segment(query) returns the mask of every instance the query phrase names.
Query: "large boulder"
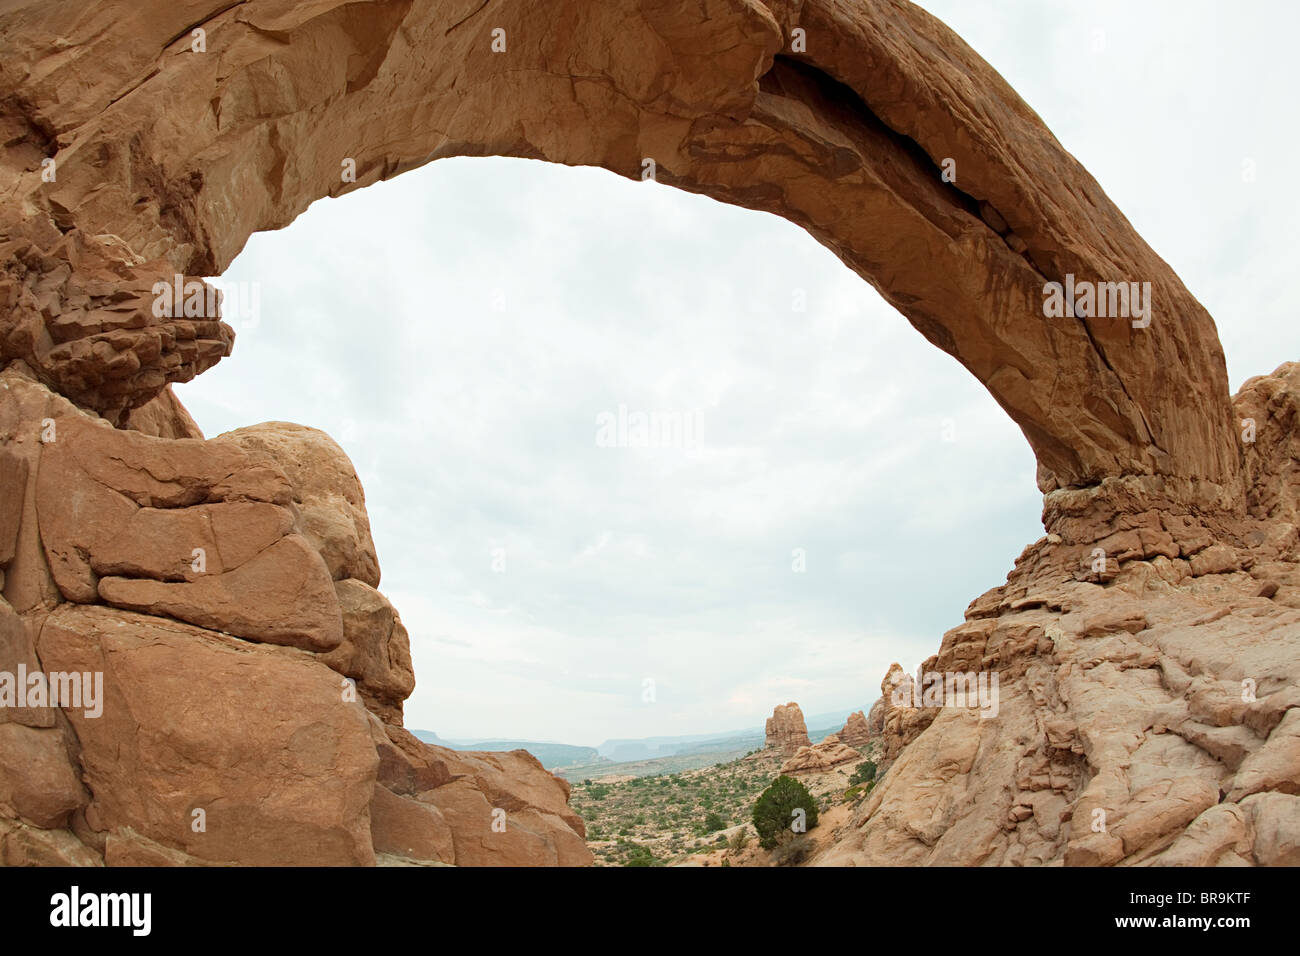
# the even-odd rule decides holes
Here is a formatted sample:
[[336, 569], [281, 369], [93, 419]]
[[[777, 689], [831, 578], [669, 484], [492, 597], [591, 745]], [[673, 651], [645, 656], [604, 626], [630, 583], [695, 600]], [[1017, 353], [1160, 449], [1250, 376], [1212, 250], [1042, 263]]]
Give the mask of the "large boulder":
[[67, 824], [72, 812], [86, 805], [88, 797], [73, 768], [63, 730], [57, 727], [42, 729], [27, 727], [14, 722], [0, 723], [0, 815], [12, 816], [30, 825], [46, 829], [61, 828]]
[[293, 506], [296, 516], [295, 527], [322, 556], [334, 580], [356, 579], [373, 588], [380, 584], [380, 571], [365, 506], [364, 492], [351, 461], [341, 447], [327, 434], [317, 429], [281, 422], [270, 422], [225, 433], [219, 438], [253, 453], [265, 455], [283, 469], [293, 490]]
[[43, 439], [36, 493], [36, 514], [49, 567], [64, 599], [81, 603], [105, 602], [127, 609], [165, 615], [248, 639], [328, 651], [342, 642], [342, 620], [330, 573], [318, 552], [293, 529], [289, 484], [283, 472], [265, 456], [249, 453], [230, 442], [154, 438], [75, 415], [49, 418]]
[[[446, 822], [454, 850], [449, 861], [443, 847], [438, 858], [461, 865], [560, 866], [590, 865], [594, 859], [585, 842], [585, 825], [568, 806], [569, 783], [545, 770], [537, 759], [526, 751], [480, 753], [456, 751], [424, 743], [405, 730], [389, 725], [375, 731], [380, 758], [379, 781], [395, 795], [436, 811], [436, 818]], [[383, 837], [385, 847], [401, 841], [405, 825], [393, 822], [394, 832]], [[392, 812], [393, 819], [405, 821], [417, 811], [406, 805]], [[391, 799], [380, 797], [385, 806], [393, 807]]]
[[320, 656], [322, 661], [343, 675], [354, 680], [368, 708], [389, 723], [401, 726], [403, 701], [414, 691], [415, 681], [408, 635], [395, 608], [383, 595], [367, 584], [354, 579], [346, 579], [336, 583], [336, 591], [343, 618], [343, 641], [338, 647]]
[[94, 839], [129, 831], [200, 860], [229, 863], [329, 865], [374, 864], [369, 815], [378, 766], [365, 709], [342, 692], [340, 677], [306, 652], [247, 642], [164, 619], [111, 609], [67, 604], [50, 614], [41, 633], [37, 651], [47, 670], [103, 674], [102, 715], [90, 716], [75, 706], [64, 710], [78, 738], [83, 775], [93, 796], [85, 810], [85, 824]]

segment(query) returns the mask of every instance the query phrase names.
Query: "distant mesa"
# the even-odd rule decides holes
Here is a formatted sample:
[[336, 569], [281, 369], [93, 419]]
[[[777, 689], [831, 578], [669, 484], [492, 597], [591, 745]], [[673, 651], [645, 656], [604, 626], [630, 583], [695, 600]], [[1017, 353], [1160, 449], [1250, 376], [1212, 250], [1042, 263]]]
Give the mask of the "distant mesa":
[[549, 771], [579, 765], [596, 763], [601, 759], [596, 748], [549, 742], [497, 739], [462, 741], [454, 741], [441, 738], [434, 732], [416, 729], [413, 734], [424, 742], [459, 751], [477, 751], [498, 753], [525, 750], [534, 757]]

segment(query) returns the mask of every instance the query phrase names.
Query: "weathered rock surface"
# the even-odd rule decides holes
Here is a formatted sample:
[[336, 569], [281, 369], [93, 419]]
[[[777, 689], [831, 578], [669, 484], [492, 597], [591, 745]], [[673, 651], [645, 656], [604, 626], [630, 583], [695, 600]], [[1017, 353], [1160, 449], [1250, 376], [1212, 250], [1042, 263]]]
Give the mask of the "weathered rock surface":
[[[89, 237], [75, 228], [46, 245], [29, 237], [6, 235], [0, 245], [0, 306], [6, 317], [0, 324], [0, 356], [25, 361], [43, 382], [85, 407], [92, 408], [116, 423], [126, 423], [135, 408], [148, 404], [172, 383], [188, 381], [230, 353], [235, 336], [216, 308], [202, 307], [165, 316], [156, 313], [154, 283], [174, 283], [171, 267], [161, 259], [147, 264], [116, 236]], [[157, 408], [138, 416], [147, 428], [165, 425]], [[206, 293], [209, 288], [201, 279], [181, 277], [182, 289], [187, 281]], [[179, 416], [168, 425], [174, 432], [187, 424]]]
[[[30, 674], [40, 672], [41, 666], [35, 650], [34, 635], [39, 626], [39, 617], [22, 618], [4, 599], [0, 597], [0, 674], [9, 676], [14, 682], [13, 690], [16, 695], [17, 676], [24, 672]], [[55, 712], [46, 702], [23, 702], [4, 700], [4, 688], [0, 687], [0, 722], [0, 726], [13, 722], [29, 727], [40, 728], [54, 727], [56, 723]]]
[[777, 705], [774, 709], [773, 716], [767, 719], [765, 727], [765, 748], [777, 750], [785, 754], [792, 754], [801, 747], [811, 745], [803, 715], [797, 703], [791, 702], [784, 705]]
[[85, 805], [87, 796], [70, 765], [63, 731], [56, 727], [42, 729], [27, 727], [15, 722], [0, 723], [0, 813], [14, 816], [30, 825], [46, 829], [58, 828], [66, 824], [71, 813]]
[[176, 397], [170, 384], [159, 393], [143, 405], [129, 411], [121, 426], [155, 437], [174, 439], [179, 438], [203, 439], [204, 435], [197, 424]]
[[0, 865], [11, 866], [51, 866], [58, 867], [81, 866], [104, 866], [103, 857], [84, 845], [70, 830], [48, 830], [27, 826], [19, 822], [0, 817]]
[[295, 529], [307, 539], [324, 560], [334, 580], [356, 579], [374, 588], [380, 584], [379, 565], [371, 535], [362, 487], [349, 459], [343, 451], [328, 435], [316, 429], [280, 422], [272, 422], [236, 430], [219, 436], [252, 454], [263, 454], [283, 469], [293, 489], [292, 507], [295, 513]]
[[[349, 191], [450, 155], [502, 154], [597, 166], [640, 179], [647, 157], [663, 182], [783, 216], [808, 230], [884, 294], [932, 343], [960, 359], [1018, 423], [1038, 455], [1044, 492], [1126, 474], [1191, 479], [1239, 492], [1240, 452], [1231, 421], [1224, 361], [1212, 320], [1087, 173], [997, 73], [943, 24], [916, 5], [889, 0], [782, 0], [672, 4], [619, 0], [567, 14], [537, 0], [512, 0], [484, 14], [474, 3], [394, 4], [383, 2], [141, 2], [125, 17], [109, 6], [96, 15], [27, 1], [8, 5], [0, 17], [6, 44], [0, 77], [6, 177], [16, 184], [5, 194], [3, 358], [24, 358], [47, 383], [85, 406], [115, 415], [226, 354], [231, 333], [208, 315], [161, 321], [153, 316], [153, 283], [222, 272], [254, 231], [285, 226], [316, 199]], [[1128, 316], [1044, 318], [1044, 283], [1151, 282], [1149, 325], [1136, 327]], [[205, 51], [192, 48], [195, 27], [205, 30]], [[493, 51], [494, 30], [505, 31], [506, 49]], [[355, 161], [355, 177], [342, 176], [344, 159]]]
[[1270, 374], [1254, 377], [1243, 384], [1234, 400], [1234, 408], [1243, 448], [1248, 510], [1253, 517], [1295, 524], [1300, 503], [1300, 362], [1287, 362]]
[[171, 583], [111, 576], [100, 579], [97, 592], [105, 602], [126, 609], [167, 615], [207, 628], [265, 642], [295, 646], [318, 651], [328, 651], [338, 646], [343, 639], [342, 622], [335, 592], [319, 554], [298, 535], [287, 535], [233, 571], [202, 576], [191, 582]]
[[[271, 865], [292, 861], [314, 865], [373, 864], [368, 812], [379, 764], [363, 706], [346, 700], [336, 674], [306, 653], [243, 641], [155, 617], [69, 604], [56, 609], [44, 623], [37, 650], [48, 670], [104, 674], [103, 714], [95, 718], [76, 708], [64, 708], [79, 740], [81, 770], [94, 797], [84, 813], [87, 827], [97, 836], [127, 830], [201, 860]], [[201, 693], [195, 693], [195, 674], [202, 674]]]
[[824, 740], [815, 745], [799, 747], [795, 754], [784, 762], [781, 767], [781, 774], [794, 774], [810, 772], [824, 772], [842, 764], [862, 759], [862, 754], [857, 750], [840, 742], [836, 735], [830, 735]]
[[318, 431], [274, 424], [245, 429], [226, 439], [161, 438], [111, 426], [54, 395], [20, 367], [0, 372], [0, 467], [5, 468], [5, 552], [6, 588], [23, 610], [0, 598], [0, 670], [103, 676], [98, 712], [49, 700], [0, 707], [0, 863], [45, 865], [368, 864], [397, 861], [421, 864], [585, 865], [591, 861], [581, 821], [567, 807], [568, 787], [526, 754], [462, 755], [423, 744], [400, 729], [403, 701], [414, 688], [409, 642], [396, 610], [371, 584], [379, 579], [360, 486], [343, 450]]
[[[976, 706], [916, 706], [910, 695], [914, 680], [895, 664], [882, 682], [882, 698], [871, 711], [881, 716], [884, 778], [857, 810], [851, 834], [817, 858], [821, 865], [859, 864], [1275, 865], [1295, 858], [1300, 832], [1300, 717], [1300, 540], [1288, 520], [1295, 506], [1278, 496], [1268, 508], [1277, 518], [1248, 531], [1230, 549], [1234, 560], [1204, 565], [1135, 549], [1102, 581], [1079, 581], [1069, 567], [1051, 562], [1048, 538], [1026, 550], [1005, 585], [971, 603], [967, 622], [945, 633], [938, 653], [920, 666], [923, 673], [999, 674], [996, 715], [984, 717]], [[1238, 398], [1239, 407], [1265, 393], [1282, 409], [1300, 397], [1288, 365], [1283, 376], [1252, 380]], [[1260, 454], [1282, 441], [1274, 435]]]
[[343, 640], [339, 647], [321, 656], [322, 661], [341, 674], [356, 681], [357, 687], [369, 709], [386, 722], [401, 726], [402, 702], [414, 691], [415, 681], [408, 636], [395, 608], [382, 594], [363, 582], [353, 579], [346, 579], [335, 584], [343, 622]]
[[[380, 756], [379, 779], [391, 792], [433, 809], [447, 823], [457, 865], [561, 866], [590, 864], [593, 858], [585, 843], [585, 825], [567, 806], [569, 787], [566, 781], [545, 771], [537, 760], [525, 751], [494, 753], [459, 752], [426, 744], [401, 728], [390, 726], [374, 727]], [[385, 846], [403, 838], [395, 834], [385, 837]]]
[[[37, 520], [50, 571], [64, 598], [79, 603], [104, 602], [128, 609], [168, 615], [204, 627], [252, 639], [330, 651], [342, 641], [342, 620], [330, 572], [319, 552], [303, 537], [293, 533], [294, 515], [288, 508], [291, 486], [282, 471], [265, 455], [250, 455], [233, 443], [152, 438], [72, 414], [47, 419], [36, 491]], [[10, 392], [39, 387], [15, 378]]]

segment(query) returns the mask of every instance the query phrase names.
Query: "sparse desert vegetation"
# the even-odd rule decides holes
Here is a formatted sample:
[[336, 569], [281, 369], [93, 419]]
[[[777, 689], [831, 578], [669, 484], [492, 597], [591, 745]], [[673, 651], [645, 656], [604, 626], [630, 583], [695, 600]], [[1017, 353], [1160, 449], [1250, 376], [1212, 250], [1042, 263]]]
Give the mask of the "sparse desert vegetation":
[[[752, 823], [758, 834], [760, 846], [768, 850], [773, 850], [795, 838], [796, 833], [804, 833], [818, 824], [818, 814], [817, 801], [802, 782], [790, 776], [781, 775], [766, 789], [755, 803], [751, 816]], [[791, 825], [796, 817], [798, 826]]]
[[[780, 853], [764, 850], [753, 824], [754, 805], [781, 775], [782, 755], [773, 750], [756, 750], [734, 760], [708, 767], [633, 778], [586, 778], [573, 784], [570, 804], [587, 823], [587, 840], [599, 866], [723, 865], [730, 866], [797, 865], [806, 861], [816, 847], [813, 839], [770, 840]], [[808, 821], [815, 825], [819, 813], [859, 800], [871, 787], [862, 781], [876, 776], [871, 750], [865, 750], [862, 764], [849, 763], [826, 773], [800, 775], [796, 785], [806, 788], [813, 801]]]

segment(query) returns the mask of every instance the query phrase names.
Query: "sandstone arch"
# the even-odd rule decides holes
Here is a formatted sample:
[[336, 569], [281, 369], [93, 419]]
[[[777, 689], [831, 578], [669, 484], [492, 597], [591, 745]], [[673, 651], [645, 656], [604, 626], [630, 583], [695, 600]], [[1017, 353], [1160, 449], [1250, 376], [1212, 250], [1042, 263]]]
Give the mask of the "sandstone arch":
[[[634, 177], [651, 157], [662, 181], [799, 223], [881, 291], [929, 340], [958, 359], [1017, 421], [1039, 458], [1042, 489], [1095, 485], [1107, 476], [1156, 475], [1214, 483], [1236, 504], [1240, 461], [1233, 437], [1224, 362], [1212, 319], [1012, 89], [952, 32], [916, 6], [893, 0], [849, 4], [832, 0], [711, 0], [698, 4], [633, 0], [559, 8], [539, 0], [418, 4], [397, 0], [358, 4], [209, 1], [84, 10], [75, 3], [19, 4], [2, 17], [7, 46], [0, 86], [11, 129], [25, 133], [28, 149], [10, 152], [8, 212], [47, 244], [62, 232], [119, 236], [136, 254], [191, 274], [220, 274], [254, 231], [285, 226], [310, 203], [449, 155], [501, 154], [599, 166]], [[1069, 275], [1085, 281], [1151, 281], [1155, 316], [1146, 330], [1121, 319], [1044, 319], [1042, 285]], [[57, 183], [40, 182], [38, 159], [57, 160]], [[341, 180], [343, 159], [356, 161], [356, 183]], [[156, 390], [156, 377], [145, 377], [132, 402]], [[194, 29], [206, 31], [206, 53], [192, 51]], [[493, 29], [504, 30], [505, 52], [492, 52]], [[806, 32], [799, 53], [790, 41], [796, 26]], [[955, 183], [940, 175], [949, 159]]]
[[[1037, 456], [1048, 536], [1028, 548], [1004, 585], [976, 599], [926, 668], [1003, 673], [1000, 723], [941, 708], [872, 708], [892, 768], [825, 862], [1296, 862], [1300, 655], [1299, 368], [1290, 364], [1230, 395], [1213, 320], [1011, 88], [943, 24], [903, 0], [617, 0], [572, 5], [541, 0], [235, 0], [148, 0], [124, 5], [14, 0], [0, 12], [0, 359], [0, 665], [105, 667], [142, 724], [113, 728], [31, 706], [0, 725], [0, 786], [18, 763], [40, 767], [45, 789], [0, 792], [0, 862], [264, 862], [317, 847], [308, 862], [374, 862], [379, 855], [472, 863], [582, 863], [591, 859], [563, 785], [522, 756], [458, 755], [418, 743], [400, 724], [412, 677], [399, 618], [382, 595], [359, 486], [342, 450], [312, 430], [272, 422], [203, 442], [169, 390], [229, 354], [233, 332], [211, 316], [159, 320], [149, 308], [155, 281], [222, 272], [253, 231], [283, 227], [311, 203], [450, 155], [500, 154], [598, 166], [633, 177], [651, 157], [663, 182], [796, 221], [884, 294], [925, 336], [968, 368], [1021, 427]], [[1153, 320], [1043, 318], [1043, 285], [1070, 275], [1087, 282], [1151, 282]], [[225, 800], [236, 812], [205, 841], [186, 831], [190, 794], [211, 794], [252, 755], [280, 802]], [[301, 725], [270, 720], [222, 751], [223, 713], [276, 714], [272, 689], [307, 702]], [[144, 731], [159, 726], [228, 776], [175, 778], [177, 763]], [[186, 661], [204, 670], [212, 694], [191, 714], [182, 693], [150, 694]], [[212, 546], [217, 584], [185, 563], [193, 540]], [[339, 709], [333, 682], [354, 679], [365, 707]], [[485, 828], [491, 808], [508, 808], [512, 830], [497, 843]], [[1113, 833], [1070, 828], [1098, 807], [1110, 811]], [[267, 679], [250, 690], [235, 677], [254, 660]], [[1238, 442], [1236, 418], [1258, 423], [1256, 441]], [[355, 160], [356, 182], [340, 179], [342, 160]]]

